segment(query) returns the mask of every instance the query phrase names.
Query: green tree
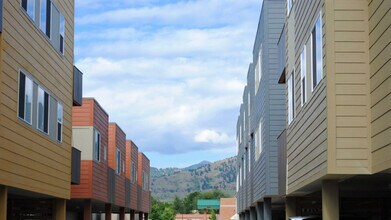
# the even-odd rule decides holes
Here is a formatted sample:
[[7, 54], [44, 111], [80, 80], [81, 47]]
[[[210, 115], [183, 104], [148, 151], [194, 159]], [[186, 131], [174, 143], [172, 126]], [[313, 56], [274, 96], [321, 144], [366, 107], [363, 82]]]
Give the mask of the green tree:
[[217, 218], [216, 214], [214, 210], [211, 211], [211, 215], [209, 219], [210, 220], [217, 220]]
[[179, 198], [180, 197], [176, 196], [175, 197], [173, 204], [175, 212], [178, 213], [184, 214], [185, 213], [184, 200]]
[[175, 214], [174, 205], [169, 203], [163, 202], [159, 202], [161, 201], [154, 199], [152, 196], [151, 205], [152, 203], [152, 208], [150, 216], [150, 219], [155, 220], [174, 220], [175, 218]]

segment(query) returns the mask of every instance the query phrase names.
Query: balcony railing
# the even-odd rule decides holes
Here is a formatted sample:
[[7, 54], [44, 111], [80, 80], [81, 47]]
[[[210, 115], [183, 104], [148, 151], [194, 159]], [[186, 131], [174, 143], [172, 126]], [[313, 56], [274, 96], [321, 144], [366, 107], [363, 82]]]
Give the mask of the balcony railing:
[[82, 100], [83, 92], [82, 88], [83, 84], [83, 74], [78, 68], [74, 66], [74, 71], [73, 76], [74, 74], [73, 83], [73, 106], [81, 106], [82, 104]]

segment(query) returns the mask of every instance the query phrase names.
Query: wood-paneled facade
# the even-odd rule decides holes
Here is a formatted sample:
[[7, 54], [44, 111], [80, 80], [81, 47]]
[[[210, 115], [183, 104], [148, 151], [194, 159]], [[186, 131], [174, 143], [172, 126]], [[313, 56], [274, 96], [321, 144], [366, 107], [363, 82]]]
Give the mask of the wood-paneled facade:
[[[257, 41], [254, 46], [254, 60], [250, 65], [237, 125], [238, 155], [238, 191], [237, 196], [238, 210], [241, 219], [272, 219], [281, 217], [276, 213], [265, 213], [265, 207], [272, 207], [275, 201], [286, 201], [285, 219], [295, 216], [317, 215], [325, 219], [338, 219], [342, 216], [385, 219], [391, 215], [391, 193], [389, 189], [391, 177], [391, 88], [390, 53], [391, 31], [391, 2], [384, 0], [285, 0], [284, 4], [283, 21], [284, 25], [277, 43]], [[262, 78], [256, 74], [260, 68], [268, 76], [277, 70], [282, 76], [275, 79], [269, 78], [285, 85], [282, 99], [286, 107], [280, 113], [278, 107], [279, 93], [269, 89], [273, 82], [263, 82]], [[278, 22], [279, 17], [274, 14], [265, 30], [260, 31], [260, 24], [258, 28], [257, 38], [273, 37], [273, 25]], [[257, 128], [267, 137], [261, 139], [262, 153], [259, 157], [253, 146], [257, 146]], [[282, 128], [270, 123], [281, 115], [284, 119]], [[265, 194], [262, 203], [256, 203], [260, 194]], [[273, 14], [278, 7], [273, 7], [268, 15]], [[273, 50], [276, 46], [279, 52], [274, 57]], [[270, 96], [270, 101], [265, 104], [262, 100]], [[267, 126], [261, 129], [256, 126], [263, 123]], [[267, 5], [264, 0], [262, 14]], [[278, 128], [280, 133], [270, 132]], [[272, 149], [277, 142], [276, 153]], [[256, 160], [263, 161], [261, 167]], [[269, 61], [273, 67], [268, 70]], [[275, 198], [273, 189], [278, 191]], [[273, 116], [268, 117], [268, 109]], [[261, 98], [257, 98], [259, 92]]]
[[[65, 201], [71, 197], [71, 191], [72, 114], [73, 98], [74, 24], [74, 2], [69, 0], [61, 1], [48, 1], [52, 6], [56, 8], [57, 12], [51, 19], [61, 19], [65, 24], [65, 29], [61, 29], [64, 42], [59, 37], [60, 32], [56, 32], [57, 23], [53, 22], [51, 39], [43, 32], [42, 32], [36, 20], [22, 7], [21, 0], [1, 1], [0, 6], [0, 112], [0, 187], [2, 192], [0, 202], [1, 209], [0, 219], [8, 219], [19, 216], [19, 203], [14, 200], [16, 196], [22, 195], [26, 201], [35, 201], [39, 199], [55, 203], [58, 209], [46, 213], [51, 216], [56, 216], [60, 219], [65, 219]], [[57, 130], [57, 113], [61, 114], [61, 130]], [[44, 103], [41, 107], [39, 98], [39, 94], [44, 94]], [[63, 42], [61, 50], [57, 46], [59, 41]], [[8, 202], [8, 211], [3, 209]], [[40, 213], [29, 213], [33, 216]], [[42, 20], [41, 24], [48, 24]]]
[[151, 208], [150, 201], [151, 194], [150, 187], [150, 162], [148, 158], [141, 152], [139, 152], [138, 155], [138, 205], [138, 209], [143, 213], [150, 213]]
[[[249, 218], [256, 215], [256, 207], [261, 219], [270, 215], [271, 209], [271, 199], [276, 200], [279, 196], [278, 187], [279, 189], [278, 168], [279, 164], [277, 138], [284, 128], [285, 124], [285, 94], [283, 85], [278, 84], [278, 80], [281, 74], [278, 61], [279, 48], [277, 46], [285, 20], [285, 1], [281, 0], [264, 0], [263, 3], [253, 50], [253, 58], [247, 73], [247, 84], [244, 89], [243, 96], [243, 101], [241, 106], [237, 124], [237, 136], [238, 144], [237, 167], [238, 173], [237, 210], [240, 215], [245, 218]], [[276, 212], [283, 212], [282, 208]]]
[[[150, 194], [143, 192], [139, 186], [138, 177], [139, 169], [149, 172], [149, 161], [143, 153], [141, 158], [144, 162], [139, 164], [139, 154], [138, 147], [130, 140], [126, 140], [126, 133], [115, 123], [109, 123], [109, 116], [106, 112], [96, 100], [92, 98], [84, 98], [82, 102], [82, 106], [73, 108], [73, 143], [75, 147], [82, 151], [81, 181], [80, 185], [72, 186], [72, 198], [68, 205], [68, 213], [70, 218], [81, 219], [82, 215], [84, 219], [103, 218], [103, 212], [105, 219], [110, 219], [114, 216], [118, 215], [121, 220], [128, 212], [133, 220], [136, 213], [140, 216], [148, 216], [149, 210], [144, 207], [150, 207]], [[142, 201], [143, 205], [138, 202]]]

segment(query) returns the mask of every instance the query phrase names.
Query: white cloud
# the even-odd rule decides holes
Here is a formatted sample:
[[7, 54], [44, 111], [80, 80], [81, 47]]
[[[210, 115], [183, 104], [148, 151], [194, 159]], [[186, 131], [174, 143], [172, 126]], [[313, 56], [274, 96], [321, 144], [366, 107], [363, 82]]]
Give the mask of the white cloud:
[[234, 138], [237, 113], [246, 79], [248, 64], [252, 59], [251, 54], [260, 4], [258, 0], [202, 0], [167, 2], [159, 5], [157, 0], [119, 0], [114, 2], [107, 0], [77, 0], [80, 10], [76, 22], [75, 50], [76, 64], [84, 74], [84, 96], [96, 98], [110, 115], [110, 120], [117, 122], [130, 138], [138, 144], [140, 150], [165, 154], [185, 153], [193, 151], [230, 151], [235, 142]]
[[198, 132], [197, 133], [194, 138], [194, 141], [198, 142], [211, 143], [215, 143], [213, 144], [220, 143], [218, 144], [224, 143], [222, 144], [228, 143], [232, 141], [232, 138], [227, 135], [226, 133], [218, 132], [214, 130], [208, 129], [203, 130]]

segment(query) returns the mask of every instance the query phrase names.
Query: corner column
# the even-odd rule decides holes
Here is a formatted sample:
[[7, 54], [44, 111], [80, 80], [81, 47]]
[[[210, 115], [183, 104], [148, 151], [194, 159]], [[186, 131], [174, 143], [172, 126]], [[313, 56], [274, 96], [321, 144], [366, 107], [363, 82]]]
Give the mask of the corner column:
[[245, 220], [250, 220], [250, 212], [251, 211], [247, 210], [245, 212]]
[[286, 197], [286, 220], [289, 220], [289, 218], [297, 215], [296, 210], [296, 198], [292, 197]]
[[257, 220], [257, 216], [256, 209], [255, 207], [251, 207], [250, 210], [250, 220]]
[[82, 219], [87, 220], [92, 220], [92, 204], [91, 200], [85, 200], [84, 203], [84, 218]]
[[0, 220], [7, 220], [7, 203], [8, 191], [6, 186], [0, 186]]
[[130, 212], [130, 220], [135, 220], [135, 212], [136, 211], [132, 210]]
[[123, 207], [122, 206], [119, 210], [119, 220], [125, 220], [125, 208]]
[[148, 213], [144, 213], [145, 220], [148, 220], [149, 216], [149, 214]]
[[55, 210], [54, 217], [55, 215], [55, 220], [66, 220], [66, 200], [64, 199], [56, 199], [55, 202]]
[[111, 220], [112, 218], [112, 213], [111, 204], [106, 204], [105, 207], [105, 220]]
[[264, 206], [263, 204], [264, 210], [264, 219], [262, 220], [272, 220], [272, 211], [271, 202], [271, 198], [264, 198]]
[[257, 220], [262, 220], [264, 219], [263, 208], [263, 204], [262, 202], [258, 202], [256, 206], [257, 218]]
[[143, 214], [145, 213], [140, 212], [138, 216], [139, 216], [139, 220], [143, 220]]
[[323, 220], [339, 220], [339, 191], [338, 182], [334, 180], [324, 180], [322, 183], [322, 216]]

